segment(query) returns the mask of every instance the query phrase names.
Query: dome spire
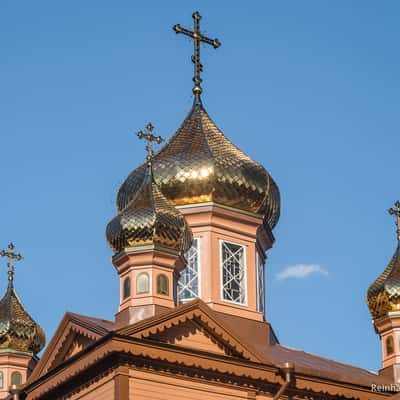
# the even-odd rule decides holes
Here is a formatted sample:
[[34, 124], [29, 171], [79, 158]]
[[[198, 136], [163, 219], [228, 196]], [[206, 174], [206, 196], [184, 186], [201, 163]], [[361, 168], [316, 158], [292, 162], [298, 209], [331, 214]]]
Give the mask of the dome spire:
[[8, 285], [10, 288], [13, 287], [14, 271], [14, 260], [19, 261], [23, 258], [21, 254], [18, 254], [14, 252], [15, 247], [13, 243], [8, 244], [8, 251], [4, 250], [0, 250], [0, 256], [9, 258], [8, 259], [7, 265], [8, 269]]
[[200, 59], [200, 47], [201, 43], [205, 43], [210, 45], [217, 49], [221, 44], [218, 39], [211, 39], [203, 35], [200, 30], [200, 21], [201, 17], [200, 13], [197, 11], [192, 14], [194, 22], [194, 27], [193, 31], [181, 27], [180, 24], [176, 24], [173, 28], [177, 34], [181, 33], [189, 37], [193, 40], [194, 46], [194, 53], [191, 58], [194, 65], [194, 74], [193, 81], [194, 83], [193, 92], [195, 96], [194, 103], [196, 105], [201, 105], [201, 100], [200, 96], [202, 92], [201, 81], [202, 83], [201, 74], [203, 70], [203, 66]]
[[397, 235], [397, 239], [400, 246], [400, 201], [396, 201], [393, 207], [388, 210], [388, 213], [391, 215], [395, 215], [396, 217]]

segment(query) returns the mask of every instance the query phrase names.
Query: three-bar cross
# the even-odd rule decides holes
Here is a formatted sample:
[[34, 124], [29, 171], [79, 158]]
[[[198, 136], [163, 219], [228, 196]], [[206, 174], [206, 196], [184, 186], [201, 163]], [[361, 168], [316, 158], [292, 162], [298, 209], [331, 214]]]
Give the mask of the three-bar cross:
[[203, 67], [200, 60], [200, 44], [205, 43], [210, 45], [217, 49], [221, 44], [218, 39], [211, 39], [203, 35], [200, 30], [200, 23], [201, 15], [197, 11], [192, 14], [194, 21], [194, 27], [193, 31], [183, 28], [177, 23], [173, 28], [177, 34], [181, 33], [189, 37], [193, 40], [194, 44], [194, 53], [192, 57], [192, 61], [194, 64], [194, 75], [193, 80], [195, 85], [193, 89], [193, 92], [198, 99], [202, 91], [201, 84], [202, 80], [200, 75], [203, 70]]
[[396, 201], [393, 207], [388, 210], [388, 212], [390, 215], [394, 215], [396, 216], [397, 234], [397, 238], [400, 243], [400, 201]]
[[14, 252], [15, 247], [13, 243], [8, 244], [8, 251], [4, 250], [0, 250], [0, 256], [9, 258], [7, 264], [8, 268], [8, 276], [9, 286], [13, 286], [14, 268], [14, 260], [19, 261], [23, 258], [21, 254], [18, 254]]
[[138, 138], [146, 140], [147, 144], [146, 143], [147, 157], [147, 161], [150, 163], [152, 159], [154, 154], [153, 149], [153, 144], [154, 142], [158, 144], [160, 144], [163, 140], [164, 139], [160, 136], [156, 136], [153, 134], [154, 126], [149, 122], [146, 126], [146, 132], [140, 131], [137, 134]]

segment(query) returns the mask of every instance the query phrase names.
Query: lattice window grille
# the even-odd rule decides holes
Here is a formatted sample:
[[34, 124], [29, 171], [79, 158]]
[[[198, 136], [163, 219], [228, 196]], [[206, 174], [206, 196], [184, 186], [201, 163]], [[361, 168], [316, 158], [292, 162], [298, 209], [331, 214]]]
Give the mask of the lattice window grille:
[[187, 264], [185, 268], [181, 273], [178, 283], [178, 298], [180, 303], [189, 300], [199, 297], [199, 272], [199, 259], [200, 255], [199, 242], [199, 238], [194, 238], [192, 246], [186, 254]]
[[240, 304], [246, 304], [246, 282], [245, 259], [245, 250], [243, 246], [227, 242], [221, 241], [222, 269], [222, 291], [223, 299]]

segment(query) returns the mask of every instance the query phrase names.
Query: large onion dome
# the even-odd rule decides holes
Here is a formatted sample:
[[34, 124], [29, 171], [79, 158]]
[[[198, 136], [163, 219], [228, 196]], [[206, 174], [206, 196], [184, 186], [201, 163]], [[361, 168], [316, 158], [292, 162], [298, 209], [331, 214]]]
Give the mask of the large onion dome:
[[[212, 202], [253, 213], [262, 214], [271, 229], [275, 226], [279, 218], [280, 210], [280, 199], [279, 190], [273, 179], [263, 167], [245, 154], [228, 140], [206, 112], [200, 100], [196, 98], [193, 107], [179, 129], [160, 152], [156, 154], [153, 161], [154, 179], [164, 195], [173, 205], [178, 206]], [[136, 195], [146, 173], [146, 167], [145, 163], [134, 170], [128, 177], [122, 185], [117, 196], [117, 208], [123, 211]]]
[[151, 245], [158, 246], [175, 251], [179, 253], [184, 253], [190, 248], [192, 241], [192, 233], [182, 213], [170, 204], [160, 191], [153, 179], [151, 163], [144, 167], [142, 179], [135, 191], [117, 216], [107, 225], [106, 232], [106, 236], [109, 243], [116, 253], [132, 247]]
[[386, 268], [382, 273], [369, 288], [367, 292], [367, 301], [370, 312], [373, 318], [376, 319], [384, 316], [393, 311], [400, 311], [400, 202], [396, 202], [395, 207], [389, 210], [389, 214], [396, 214], [397, 220], [397, 232], [398, 242], [396, 250], [394, 254]]
[[12, 282], [10, 280], [6, 293], [0, 301], [0, 349], [5, 350], [13, 350], [27, 352], [31, 352], [35, 355], [42, 350], [45, 344], [45, 334], [41, 327], [35, 322], [25, 309], [14, 289]]

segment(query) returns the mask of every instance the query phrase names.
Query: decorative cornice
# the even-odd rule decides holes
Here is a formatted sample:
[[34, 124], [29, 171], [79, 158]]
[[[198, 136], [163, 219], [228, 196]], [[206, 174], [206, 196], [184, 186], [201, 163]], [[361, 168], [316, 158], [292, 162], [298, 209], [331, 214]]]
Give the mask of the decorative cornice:
[[[153, 372], [159, 371], [177, 376], [182, 376], [232, 385], [247, 387], [266, 393], [275, 393], [284, 381], [279, 375], [279, 368], [249, 361], [234, 359], [219, 355], [201, 354], [179, 348], [175, 346], [119, 336], [113, 333], [106, 337], [99, 340], [97, 344], [84, 351], [72, 361], [68, 360], [57, 368], [25, 388], [26, 392], [31, 400], [63, 399], [87, 386], [99, 373], [104, 377], [105, 370], [110, 371], [119, 365], [124, 364], [132, 365], [136, 368], [147, 368]], [[303, 375], [296, 372], [295, 387], [290, 389], [289, 394], [305, 396], [315, 399], [367, 399], [374, 400], [385, 398], [385, 394], [371, 392], [369, 388], [356, 385], [346, 384]]]
[[[175, 207], [180, 210], [185, 209], [196, 209], [200, 207], [205, 207], [210, 206], [217, 207], [237, 213], [252, 217], [258, 219], [262, 219], [263, 215], [240, 209], [221, 204], [216, 202], [211, 201], [195, 204], [179, 205]], [[204, 212], [208, 212], [208, 210], [204, 210]]]

